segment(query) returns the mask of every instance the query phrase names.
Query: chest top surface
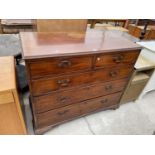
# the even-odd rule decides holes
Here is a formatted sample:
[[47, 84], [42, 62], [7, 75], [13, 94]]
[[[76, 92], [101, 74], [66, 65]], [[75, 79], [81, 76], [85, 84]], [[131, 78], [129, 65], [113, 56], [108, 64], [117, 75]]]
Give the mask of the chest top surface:
[[23, 53], [23, 58], [26, 59], [40, 58], [47, 57], [67, 56], [78, 55], [88, 54], [99, 53], [103, 53], [119, 51], [132, 50], [136, 50], [141, 49], [141, 46], [137, 44], [132, 42], [125, 38], [121, 36], [116, 35], [116, 34], [109, 31], [91, 30], [87, 30], [85, 37], [80, 38], [82, 37], [77, 36], [76, 38], [65, 34], [54, 34], [48, 33], [42, 32], [44, 33], [30, 32], [21, 32], [20, 35], [22, 45]]
[[0, 92], [2, 91], [6, 91], [11, 90], [16, 88], [15, 79], [15, 74], [14, 61], [14, 57], [12, 56], [9, 56], [5, 57], [0, 57]]

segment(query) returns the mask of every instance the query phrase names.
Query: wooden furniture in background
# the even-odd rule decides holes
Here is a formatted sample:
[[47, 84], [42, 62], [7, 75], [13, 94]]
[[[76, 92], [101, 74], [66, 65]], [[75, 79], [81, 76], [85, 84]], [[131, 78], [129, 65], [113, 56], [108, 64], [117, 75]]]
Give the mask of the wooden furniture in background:
[[[129, 34], [130, 34], [138, 38], [140, 38], [142, 32], [144, 28], [144, 26], [137, 26], [134, 24], [130, 24], [128, 30], [129, 28]], [[146, 31], [144, 38], [145, 39], [149, 38], [148, 37], [148, 33], [149, 34], [151, 29], [148, 28]]]
[[[141, 34], [139, 38], [141, 39], [145, 39], [145, 36], [149, 25], [154, 25], [155, 27], [155, 19], [137, 19], [136, 22], [136, 26], [141, 25], [145, 26], [144, 27], [142, 31], [141, 30]], [[155, 37], [151, 38], [147, 38], [150, 39], [155, 39]]]
[[148, 28], [150, 28], [150, 33], [148, 35], [148, 39], [155, 39], [155, 25], [153, 26], [149, 25]]
[[114, 30], [123, 32], [127, 32], [127, 34], [129, 30], [120, 26], [113, 26], [109, 24], [96, 24], [95, 28], [93, 29], [102, 30], [110, 30], [108, 31]]
[[1, 19], [0, 20], [0, 34], [2, 34], [2, 30]]
[[139, 54], [141, 47], [130, 41], [120, 36], [112, 37], [109, 33], [109, 31], [105, 32], [94, 30], [88, 30], [84, 39], [74, 38], [67, 35], [65, 36], [60, 34], [56, 36], [48, 33], [20, 33], [23, 51], [23, 59], [25, 59], [27, 69], [27, 73], [30, 89], [30, 98], [32, 106], [34, 127], [35, 133], [40, 134], [46, 131], [52, 127], [59, 124], [73, 119], [79, 117], [98, 111], [108, 109], [114, 109], [118, 107], [121, 96], [133, 71], [135, 63]]
[[16, 83], [16, 77], [15, 70], [14, 57], [10, 56], [6, 57], [0, 57], [0, 134], [3, 135], [22, 134], [26, 134], [26, 129], [22, 113], [19, 96], [18, 93]]
[[135, 24], [129, 24], [128, 28], [129, 32], [129, 34], [133, 35], [134, 37], [135, 29]]
[[52, 20], [48, 19], [47, 20], [45, 19], [37, 19], [36, 22], [37, 32], [49, 32], [54, 34], [59, 33], [65, 33], [69, 35], [76, 36], [76, 37], [81, 36], [83, 37], [85, 34], [87, 27], [87, 20], [85, 19], [50, 19]]
[[124, 28], [128, 29], [130, 23], [130, 19], [127, 19], [124, 25]]
[[122, 27], [124, 27], [127, 21], [127, 19], [89, 19], [88, 21], [91, 25], [90, 24], [90, 28], [94, 28], [96, 23], [110, 22], [114, 22], [116, 26], [116, 23], [122, 23]]
[[21, 31], [33, 31], [33, 20], [29, 19], [2, 19], [1, 21], [1, 25], [2, 33], [19, 33]]
[[123, 103], [125, 103], [137, 100], [140, 96], [143, 90], [147, 84], [150, 79], [155, 68], [155, 63], [152, 62], [144, 56], [143, 57], [141, 53], [140, 56], [139, 56], [137, 61], [135, 65], [135, 69], [131, 78], [125, 91], [124, 92], [120, 101], [121, 105]]
[[136, 37], [141, 39], [150, 40], [155, 39], [155, 24], [153, 25], [148, 25], [148, 23], [145, 24], [147, 25], [140, 25], [130, 24], [128, 28], [129, 30], [129, 34], [130, 34]]

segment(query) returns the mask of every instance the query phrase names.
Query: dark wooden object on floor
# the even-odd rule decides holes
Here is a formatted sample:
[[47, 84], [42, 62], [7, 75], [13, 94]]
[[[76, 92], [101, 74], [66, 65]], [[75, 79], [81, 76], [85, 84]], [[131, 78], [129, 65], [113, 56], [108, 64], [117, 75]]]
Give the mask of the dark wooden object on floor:
[[35, 133], [40, 134], [46, 131], [52, 127], [66, 121], [97, 111], [119, 107], [119, 102], [122, 94], [134, 69], [134, 65], [141, 49], [139, 45], [129, 41], [120, 36], [116, 37], [111, 37], [111, 32], [108, 31], [104, 32], [93, 30], [89, 30], [86, 34], [85, 38], [74, 38], [70, 36], [62, 34], [52, 35], [48, 33], [20, 33], [23, 51], [23, 57], [26, 61], [27, 73], [30, 89], [30, 98], [32, 106]]

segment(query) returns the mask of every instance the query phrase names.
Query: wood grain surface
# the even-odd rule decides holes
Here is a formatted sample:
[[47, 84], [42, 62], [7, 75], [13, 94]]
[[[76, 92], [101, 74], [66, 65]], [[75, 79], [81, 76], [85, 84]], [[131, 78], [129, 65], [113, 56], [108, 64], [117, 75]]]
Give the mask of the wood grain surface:
[[111, 52], [132, 50], [141, 49], [141, 46], [138, 45], [130, 41], [123, 37], [114, 34], [109, 31], [89, 30], [88, 30], [84, 38], [77, 38], [69, 36], [65, 34], [56, 34], [54, 35], [50, 33], [46, 33], [28, 32], [22, 32], [20, 33], [20, 37], [22, 42], [23, 54], [23, 58], [26, 59], [40, 58], [47, 57], [53, 57], [79, 55], [87, 54], [104, 53]]

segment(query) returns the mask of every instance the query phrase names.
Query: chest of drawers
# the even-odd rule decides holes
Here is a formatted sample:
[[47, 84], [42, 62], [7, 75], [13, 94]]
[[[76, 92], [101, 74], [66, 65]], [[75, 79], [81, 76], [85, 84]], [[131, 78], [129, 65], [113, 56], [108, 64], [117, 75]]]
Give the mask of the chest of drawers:
[[107, 109], [119, 107], [119, 101], [123, 91], [127, 84], [129, 78], [133, 71], [135, 63], [139, 54], [141, 47], [121, 37], [112, 36], [107, 32], [103, 34], [101, 31], [88, 31], [84, 39], [72, 38], [68, 36], [60, 36], [62, 35], [55, 36], [44, 33], [20, 33], [23, 50], [23, 58], [26, 60], [27, 74], [30, 90], [30, 98], [32, 106], [34, 129], [37, 134], [41, 134], [54, 126], [69, 120], [94, 112]]

